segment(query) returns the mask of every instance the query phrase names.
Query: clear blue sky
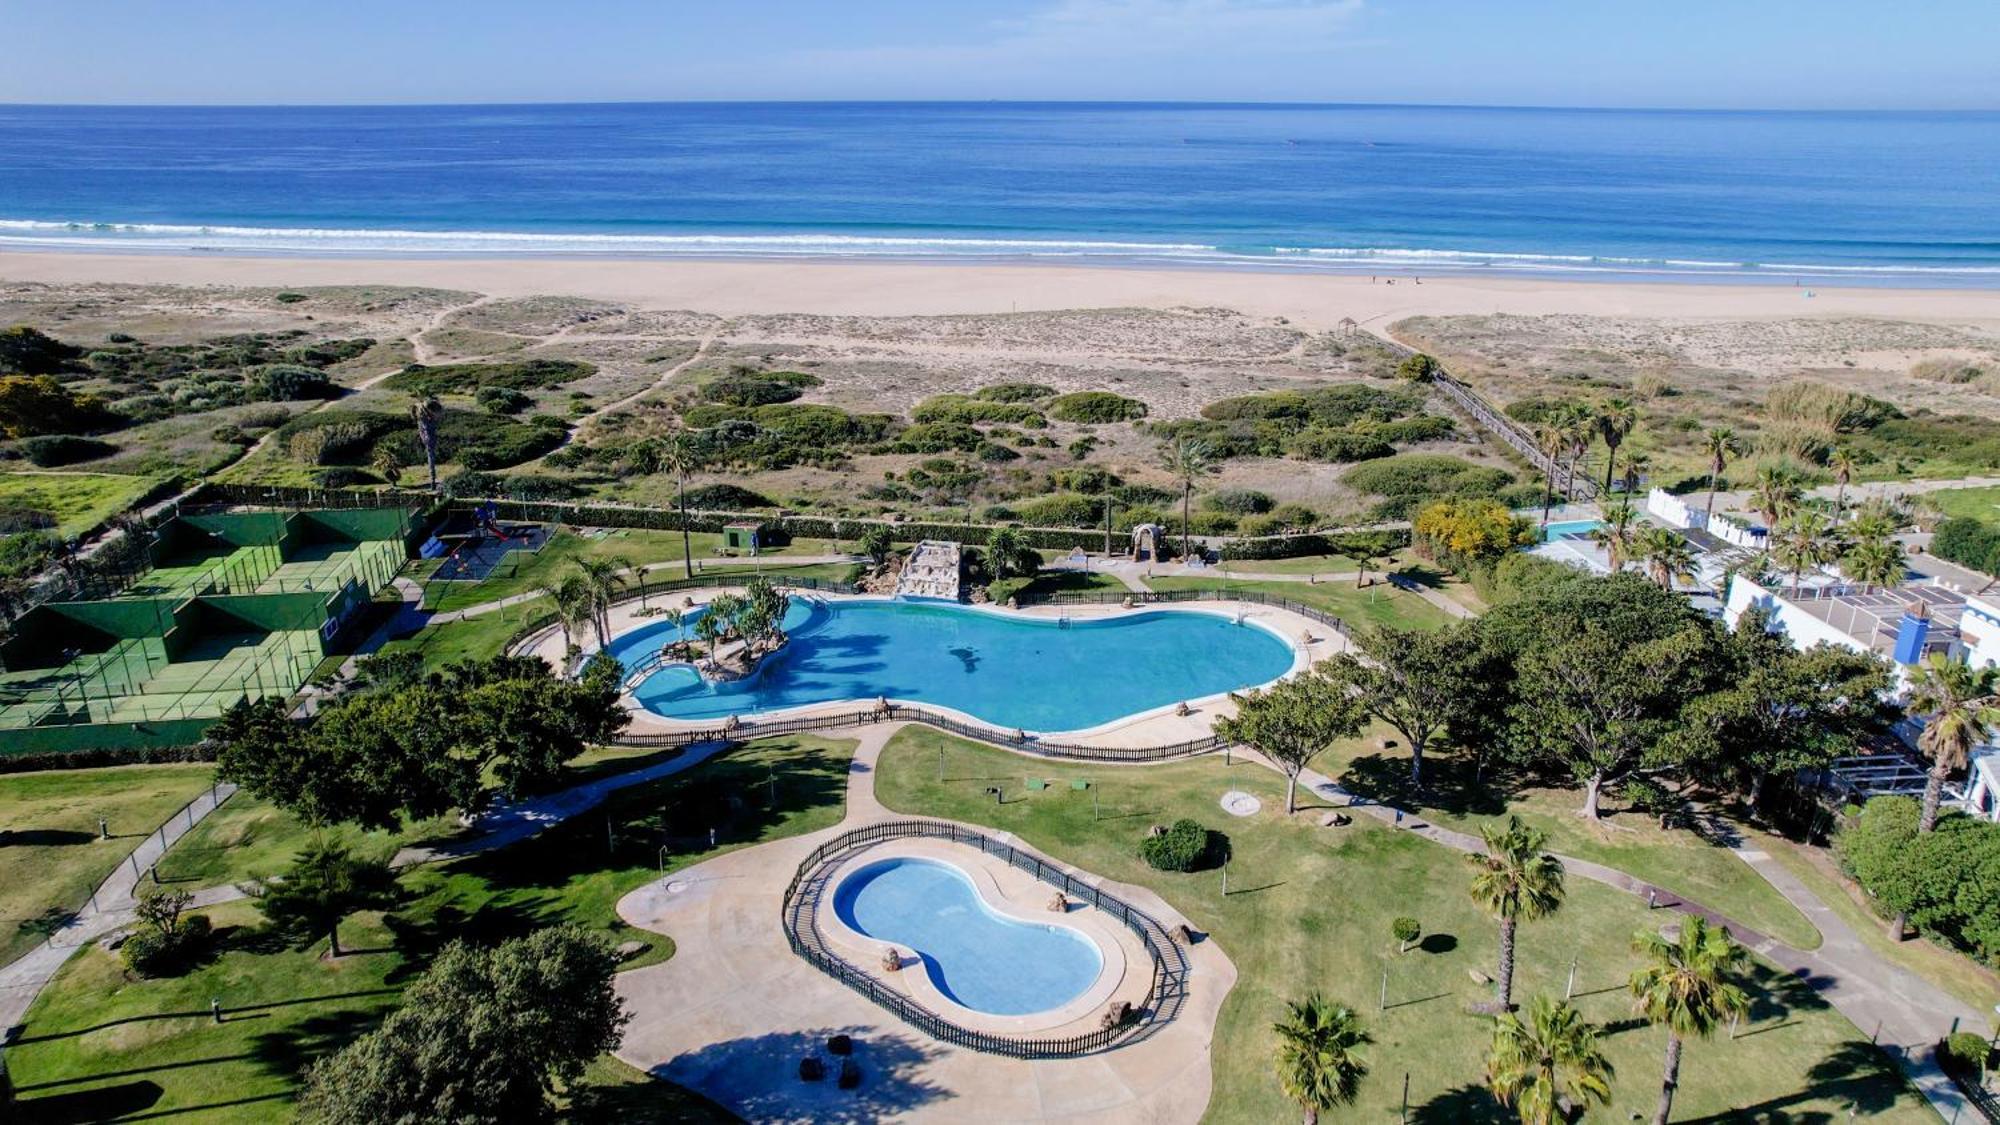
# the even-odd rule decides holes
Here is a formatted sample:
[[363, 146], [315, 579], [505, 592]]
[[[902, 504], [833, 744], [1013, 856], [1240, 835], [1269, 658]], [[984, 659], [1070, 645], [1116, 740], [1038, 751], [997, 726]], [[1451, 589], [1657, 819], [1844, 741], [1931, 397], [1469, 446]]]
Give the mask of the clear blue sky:
[[1303, 100], [1614, 106], [1910, 108], [2000, 108], [2000, 0], [1306, 0], [344, 0], [0, 0], [9, 45], [0, 75], [0, 102], [179, 103], [292, 103], [792, 99]]

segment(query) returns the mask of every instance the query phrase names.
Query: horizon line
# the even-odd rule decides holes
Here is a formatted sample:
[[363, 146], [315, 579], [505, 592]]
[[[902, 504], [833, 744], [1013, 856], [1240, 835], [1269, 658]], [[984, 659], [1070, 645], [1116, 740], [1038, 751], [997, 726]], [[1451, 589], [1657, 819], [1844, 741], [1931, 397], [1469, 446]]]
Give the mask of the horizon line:
[[1819, 106], [1813, 107], [1553, 104], [1545, 103], [1215, 99], [888, 98], [717, 98], [706, 98], [435, 101], [119, 102], [0, 101], [0, 110], [29, 109], [123, 110], [434, 109], [678, 106], [1006, 106], [1155, 108], [1188, 107], [1259, 109], [1421, 109], [1595, 113], [1866, 115], [1924, 114], [1981, 115], [2000, 114], [2000, 105], [1981, 107], [1912, 106], [1898, 107]]

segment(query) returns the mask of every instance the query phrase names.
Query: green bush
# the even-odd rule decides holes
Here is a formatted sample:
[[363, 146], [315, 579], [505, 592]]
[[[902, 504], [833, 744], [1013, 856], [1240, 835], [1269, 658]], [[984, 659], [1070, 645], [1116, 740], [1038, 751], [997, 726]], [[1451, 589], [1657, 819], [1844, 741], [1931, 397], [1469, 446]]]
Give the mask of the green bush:
[[976, 448], [976, 456], [980, 461], [991, 464], [996, 464], [1019, 460], [1021, 455], [1008, 447], [994, 442], [984, 442]]
[[1920, 932], [1978, 957], [1989, 965], [2000, 964], [2000, 827], [1958, 812], [1945, 812], [1930, 833], [1917, 833], [1918, 803], [1909, 797], [1872, 798], [1836, 839], [1836, 850], [1844, 869], [1858, 881], [1884, 915], [1903, 912]]
[[1210, 831], [1193, 819], [1183, 818], [1176, 821], [1162, 834], [1147, 836], [1140, 844], [1140, 856], [1150, 866], [1158, 870], [1180, 872], [1190, 872], [1205, 866], [1215, 848]]
[[734, 484], [724, 483], [713, 483], [689, 488], [685, 496], [687, 506], [692, 510], [710, 510], [741, 511], [746, 509], [779, 507], [775, 501], [761, 494]]
[[1392, 920], [1391, 933], [1400, 946], [1405, 948], [1420, 937], [1422, 932], [1420, 924], [1415, 918], [1400, 916]]
[[1345, 463], [1391, 457], [1395, 452], [1394, 446], [1374, 434], [1313, 427], [1296, 434], [1289, 446], [1291, 451], [1299, 456], [1313, 460], [1340, 463]]
[[893, 448], [898, 452], [928, 454], [951, 452], [969, 452], [978, 448], [986, 440], [984, 435], [972, 425], [960, 422], [921, 422], [908, 427], [897, 438]]
[[919, 423], [947, 422], [964, 424], [989, 423], [1021, 426], [1033, 429], [1045, 428], [1048, 420], [1039, 409], [1018, 402], [984, 399], [958, 394], [940, 394], [927, 399], [917, 405], [911, 412], [912, 420]]
[[292, 364], [271, 364], [252, 369], [249, 379], [255, 397], [268, 401], [324, 400], [338, 397], [342, 392], [323, 372], [314, 368]]
[[1990, 1055], [1990, 1043], [1986, 1037], [1975, 1032], [1959, 1031], [1948, 1036], [1938, 1045], [1938, 1062], [1948, 1072], [1977, 1079], [1983, 1073]]
[[1056, 393], [1054, 388], [1039, 384], [1018, 382], [990, 385], [977, 391], [975, 397], [982, 400], [1007, 403], [1029, 402], [1051, 397]]
[[484, 386], [475, 391], [474, 401], [479, 408], [492, 414], [503, 415], [518, 414], [533, 405], [533, 399], [522, 391], [508, 387], [496, 386]]
[[544, 359], [531, 359], [499, 363], [466, 363], [436, 366], [412, 364], [383, 382], [384, 386], [418, 395], [435, 395], [476, 390], [481, 387], [498, 386], [522, 391], [557, 387], [595, 374], [596, 366], [581, 361]]
[[1061, 421], [1083, 424], [1101, 424], [1134, 421], [1144, 418], [1148, 412], [1146, 404], [1138, 400], [1104, 391], [1083, 391], [1059, 396], [1048, 403], [1049, 416]]
[[120, 948], [121, 957], [131, 970], [144, 977], [170, 977], [185, 973], [205, 952], [212, 938], [212, 925], [204, 914], [183, 917], [171, 931], [144, 926], [135, 931]]
[[1238, 488], [1218, 490], [1205, 496], [1202, 502], [1205, 507], [1219, 511], [1232, 513], [1240, 516], [1267, 513], [1273, 509], [1275, 503], [1268, 494], [1255, 490]]
[[753, 407], [789, 402], [800, 398], [806, 389], [822, 385], [822, 380], [815, 376], [798, 372], [776, 371], [768, 372], [734, 371], [710, 381], [701, 387], [700, 396], [704, 401], [742, 407]]
[[1310, 425], [1337, 428], [1364, 422], [1384, 423], [1413, 414], [1422, 408], [1425, 396], [1419, 391], [1376, 387], [1363, 384], [1342, 384], [1303, 391], [1280, 391], [1221, 399], [1204, 406], [1202, 417], [1218, 421], [1245, 420], [1276, 420], [1290, 423], [1294, 430]]
[[38, 467], [58, 467], [109, 456], [117, 452], [117, 447], [109, 443], [94, 439], [65, 434], [28, 437], [20, 442], [22, 456]]
[[1376, 425], [1370, 432], [1381, 440], [1394, 444], [1404, 444], [1447, 439], [1455, 434], [1455, 427], [1450, 418], [1433, 414], [1424, 414]]
[[1929, 550], [1936, 556], [1989, 575], [2000, 575], [2000, 527], [1972, 518], [1958, 517], [1944, 520], [1937, 525]]

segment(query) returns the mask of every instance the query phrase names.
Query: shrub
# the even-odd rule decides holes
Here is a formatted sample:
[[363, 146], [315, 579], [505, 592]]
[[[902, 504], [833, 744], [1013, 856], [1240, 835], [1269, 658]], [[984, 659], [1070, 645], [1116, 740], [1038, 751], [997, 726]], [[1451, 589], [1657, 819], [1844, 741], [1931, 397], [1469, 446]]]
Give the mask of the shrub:
[[342, 392], [322, 372], [313, 368], [290, 364], [272, 364], [255, 369], [249, 380], [254, 397], [268, 401], [324, 400], [336, 397]]
[[996, 464], [1019, 460], [1021, 456], [1018, 452], [998, 443], [986, 442], [977, 447], [975, 454], [980, 461], [991, 464]]
[[57, 467], [105, 457], [117, 452], [117, 447], [99, 440], [63, 434], [30, 437], [21, 442], [22, 455], [37, 467]]
[[28, 437], [37, 435], [86, 433], [107, 428], [119, 421], [96, 395], [75, 393], [49, 375], [0, 375], [0, 433], [8, 437]]
[[1016, 507], [1020, 520], [1032, 526], [1055, 527], [1091, 527], [1101, 525], [1105, 517], [1103, 501], [1098, 497], [1072, 493], [1052, 493], [1019, 503]]
[[1211, 832], [1193, 819], [1183, 818], [1174, 822], [1163, 834], [1147, 836], [1140, 845], [1140, 857], [1151, 867], [1162, 871], [1191, 872], [1204, 865], [1212, 851]]
[[122, 957], [129, 968], [143, 976], [152, 977], [173, 976], [187, 971], [206, 950], [211, 938], [211, 922], [203, 915], [184, 916], [184, 912], [192, 900], [192, 895], [177, 891], [154, 891], [140, 895], [135, 908], [140, 925], [121, 947]]
[[793, 401], [801, 397], [806, 389], [822, 385], [822, 380], [810, 374], [783, 371], [767, 372], [738, 370], [712, 380], [702, 386], [700, 396], [704, 401], [742, 407], [754, 407]]
[[596, 366], [581, 361], [544, 359], [532, 359], [501, 363], [468, 363], [434, 366], [412, 364], [383, 382], [384, 386], [422, 396], [461, 392], [487, 386], [500, 386], [522, 391], [556, 387], [595, 374]]
[[1274, 506], [1274, 502], [1268, 494], [1256, 490], [1240, 489], [1221, 489], [1207, 495], [1203, 500], [1204, 506], [1219, 511], [1242, 515], [1269, 513]]
[[1929, 550], [1936, 556], [1990, 575], [2000, 575], [2000, 528], [1977, 519], [1960, 517], [1942, 520], [1937, 526]]
[[758, 508], [775, 508], [779, 504], [764, 495], [737, 485], [726, 483], [713, 483], [689, 488], [686, 493], [686, 505], [691, 509], [730, 511]]
[[1290, 444], [1290, 451], [1307, 459], [1339, 463], [1377, 459], [1391, 456], [1396, 452], [1391, 444], [1372, 433], [1360, 433], [1312, 426], [1296, 435]]
[[960, 422], [925, 422], [910, 426], [899, 435], [895, 443], [896, 452], [927, 454], [951, 452], [968, 452], [980, 447], [985, 438], [978, 429], [969, 424]]
[[1463, 576], [1533, 541], [1534, 527], [1491, 499], [1440, 500], [1421, 509], [1412, 524], [1412, 540], [1419, 552]]
[[246, 446], [254, 444], [255, 440], [236, 425], [227, 424], [213, 428], [209, 435], [211, 440], [219, 443]]
[[29, 325], [16, 325], [0, 331], [0, 373], [16, 373], [28, 375], [49, 375], [59, 372], [83, 354], [82, 349], [65, 343]]
[[1062, 421], [1083, 424], [1101, 424], [1134, 421], [1144, 418], [1148, 412], [1146, 404], [1138, 400], [1104, 391], [1083, 391], [1060, 396], [1050, 401], [1048, 408], [1050, 416]]
[[1417, 919], [1405, 916], [1394, 918], [1391, 925], [1391, 934], [1399, 944], [1399, 951], [1404, 950], [1421, 936], [1421, 927]]
[[290, 291], [285, 291], [276, 294], [273, 299], [278, 303], [285, 304], [301, 303], [309, 299], [307, 294]]
[[1940, 1065], [1949, 1072], [1976, 1079], [1983, 1074], [1990, 1054], [1990, 1044], [1986, 1037], [1975, 1032], [1961, 1031], [1950, 1034], [1938, 1045], [1938, 1060]]
[[1434, 414], [1424, 414], [1376, 425], [1370, 432], [1381, 440], [1395, 444], [1402, 444], [1442, 440], [1453, 436], [1456, 428], [1450, 418]]
[[1047, 418], [1036, 408], [1018, 402], [989, 400], [956, 394], [940, 394], [925, 400], [912, 410], [911, 419], [917, 423], [948, 422], [965, 424], [992, 423], [1021, 426], [1035, 430], [1047, 427]]
[[533, 404], [532, 398], [522, 391], [507, 387], [495, 386], [484, 386], [474, 393], [474, 401], [479, 408], [493, 414], [504, 415], [515, 415], [527, 409]]
[[1410, 356], [1401, 362], [1396, 369], [1396, 377], [1414, 382], [1430, 382], [1442, 369], [1436, 360], [1426, 354], [1418, 353]]
[[2000, 827], [1957, 812], [1946, 812], [1929, 834], [1915, 831], [1920, 807], [1911, 797], [1872, 798], [1835, 840], [1842, 867], [1859, 882], [1883, 914], [1905, 912], [1920, 932], [1969, 953], [1990, 965], [2000, 962], [2000, 838]]
[[1239, 521], [1237, 530], [1242, 535], [1248, 537], [1265, 537], [1279, 534], [1289, 526], [1284, 520], [1273, 514], [1262, 514], [1243, 517]]
[[1889, 419], [1903, 417], [1893, 404], [1820, 382], [1800, 379], [1779, 385], [1767, 395], [1765, 407], [1768, 416], [1775, 425], [1788, 423], [1813, 429], [1826, 435], [1851, 433], [1872, 428]]
[[1050, 397], [1056, 393], [1054, 388], [1039, 384], [1018, 382], [992, 385], [981, 389], [973, 396], [979, 399], [993, 402], [1012, 403], [1028, 402]]
[[239, 417], [239, 425], [245, 429], [271, 429], [284, 425], [291, 417], [290, 412], [281, 407], [264, 406], [245, 410]]

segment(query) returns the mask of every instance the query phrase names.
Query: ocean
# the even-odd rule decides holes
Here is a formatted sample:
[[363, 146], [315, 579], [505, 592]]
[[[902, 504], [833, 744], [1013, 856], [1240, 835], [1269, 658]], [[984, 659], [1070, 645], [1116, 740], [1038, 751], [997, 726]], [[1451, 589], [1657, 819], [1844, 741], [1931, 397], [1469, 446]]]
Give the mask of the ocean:
[[1692, 112], [1326, 105], [682, 103], [678, 104], [350, 107], [0, 107], [0, 250], [161, 251], [343, 256], [422, 255], [972, 259], [1260, 269], [2000, 286], [2000, 113]]

